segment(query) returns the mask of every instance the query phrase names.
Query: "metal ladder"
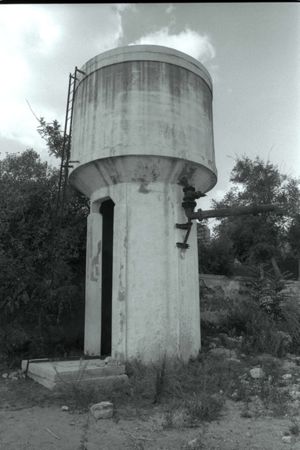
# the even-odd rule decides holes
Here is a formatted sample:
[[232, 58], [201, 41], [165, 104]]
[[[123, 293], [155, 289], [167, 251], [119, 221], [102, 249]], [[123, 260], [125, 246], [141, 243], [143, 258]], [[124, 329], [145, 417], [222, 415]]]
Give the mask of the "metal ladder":
[[80, 80], [78, 80], [78, 74], [85, 75], [87, 74], [76, 67], [73, 74], [71, 72], [69, 75], [69, 79], [67, 100], [63, 138], [61, 158], [58, 187], [58, 191], [56, 205], [56, 213], [58, 217], [62, 217], [65, 199], [69, 168], [74, 167], [69, 164], [71, 163], [80, 161], [70, 161], [71, 138], [72, 128], [73, 115], [74, 97], [76, 86], [76, 82]]
[[[73, 74], [69, 73], [69, 80], [67, 100], [65, 119], [61, 152], [61, 158], [59, 174], [58, 188], [57, 190], [55, 208], [53, 209], [52, 222], [52, 230], [51, 234], [52, 244], [49, 257], [51, 262], [51, 280], [50, 287], [53, 286], [54, 280], [54, 276], [56, 269], [56, 260], [58, 253], [58, 245], [61, 235], [63, 215], [64, 215], [64, 209], [69, 168], [72, 167], [70, 159], [71, 140], [72, 124], [73, 116], [74, 96], [76, 88], [76, 83], [78, 80], [78, 74], [84, 75], [86, 74], [76, 67]], [[72, 161], [76, 162], [80, 161]]]

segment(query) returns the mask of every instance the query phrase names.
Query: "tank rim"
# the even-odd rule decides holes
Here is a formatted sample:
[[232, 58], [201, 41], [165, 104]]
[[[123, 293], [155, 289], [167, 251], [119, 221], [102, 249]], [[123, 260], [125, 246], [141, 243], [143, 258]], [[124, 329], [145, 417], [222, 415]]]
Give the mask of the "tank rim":
[[212, 79], [210, 74], [203, 64], [193, 57], [185, 53], [170, 47], [155, 45], [127, 45], [108, 50], [97, 55], [87, 61], [80, 69], [88, 75], [89, 75], [93, 72], [109, 65], [132, 61], [141, 61], [146, 60], [150, 61], [163, 62], [176, 65], [191, 71], [202, 77], [206, 82], [212, 91]]

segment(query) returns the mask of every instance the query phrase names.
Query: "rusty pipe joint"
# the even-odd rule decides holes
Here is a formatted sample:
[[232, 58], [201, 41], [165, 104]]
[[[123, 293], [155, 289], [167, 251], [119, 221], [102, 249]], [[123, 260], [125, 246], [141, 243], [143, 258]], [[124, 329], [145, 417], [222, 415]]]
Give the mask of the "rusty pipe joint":
[[197, 206], [196, 199], [198, 199], [205, 196], [206, 195], [200, 192], [201, 191], [196, 191], [194, 187], [192, 186], [187, 186], [183, 188], [184, 195], [182, 205], [183, 209], [184, 207], [185, 213], [186, 215], [189, 220], [192, 219], [192, 216], [194, 212], [195, 207]]

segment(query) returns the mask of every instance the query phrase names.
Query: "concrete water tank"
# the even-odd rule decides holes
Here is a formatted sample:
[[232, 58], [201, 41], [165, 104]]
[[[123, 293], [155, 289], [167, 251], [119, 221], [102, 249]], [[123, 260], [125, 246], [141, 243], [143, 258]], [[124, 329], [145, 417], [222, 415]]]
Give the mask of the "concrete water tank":
[[90, 355], [109, 354], [121, 361], [138, 357], [147, 363], [165, 356], [179, 356], [186, 360], [200, 350], [200, 324], [198, 266], [196, 231], [195, 225], [189, 239], [191, 246], [187, 251], [177, 248], [175, 243], [182, 240], [183, 234], [174, 224], [186, 222], [182, 205], [182, 187], [188, 184], [203, 192], [210, 190], [216, 183], [216, 172], [213, 139], [212, 110], [212, 82], [207, 70], [195, 59], [183, 53], [166, 47], [146, 45], [118, 48], [101, 54], [88, 61], [81, 69], [85, 73], [77, 83], [75, 92], [71, 152], [71, 159], [77, 161], [70, 175], [70, 182], [91, 199], [91, 210], [88, 222], [85, 336], [85, 352]]

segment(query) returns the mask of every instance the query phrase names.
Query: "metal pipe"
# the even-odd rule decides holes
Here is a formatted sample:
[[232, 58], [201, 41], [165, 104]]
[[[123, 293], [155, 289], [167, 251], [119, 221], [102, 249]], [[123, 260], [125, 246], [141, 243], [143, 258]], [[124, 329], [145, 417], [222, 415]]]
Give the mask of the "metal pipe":
[[274, 212], [278, 214], [284, 214], [284, 210], [280, 206], [276, 204], [273, 205], [269, 204], [260, 205], [240, 207], [226, 208], [211, 210], [204, 210], [198, 209], [197, 212], [193, 212], [192, 213], [190, 209], [186, 209], [185, 212], [188, 219], [194, 220], [196, 219], [200, 221], [205, 219], [212, 218], [247, 215], [251, 214], [256, 215], [260, 213]]

